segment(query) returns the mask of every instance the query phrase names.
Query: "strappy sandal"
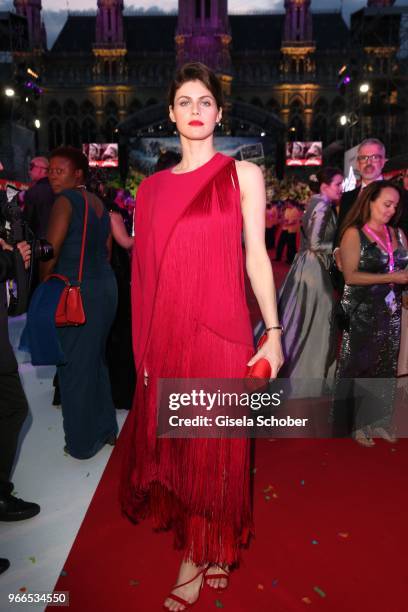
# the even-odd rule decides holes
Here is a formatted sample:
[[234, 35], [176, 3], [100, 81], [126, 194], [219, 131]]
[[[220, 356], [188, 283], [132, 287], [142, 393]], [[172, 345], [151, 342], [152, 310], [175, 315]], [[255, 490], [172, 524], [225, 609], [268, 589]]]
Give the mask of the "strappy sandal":
[[[183, 605], [185, 610], [189, 609], [198, 601], [199, 597], [192, 603], [191, 603], [184, 599], [176, 595], [171, 592], [167, 597], [167, 598], [172, 600]], [[192, 578], [184, 583], [176, 585], [173, 590], [180, 588], [187, 585], [191, 583], [195, 580], [201, 575], [202, 576], [201, 585], [200, 583], [199, 594], [203, 584], [203, 580], [204, 576], [208, 569], [208, 566], [207, 566], [201, 570]], [[163, 604], [163, 608], [166, 610], [169, 610], [169, 608]]]
[[353, 435], [354, 440], [359, 444], [362, 446], [367, 447], [371, 447], [375, 446], [375, 442], [372, 437], [368, 435], [362, 430], [356, 430]]
[[[227, 589], [229, 585], [229, 573], [221, 566], [217, 564], [213, 564], [207, 571], [211, 571], [211, 567], [214, 565], [222, 570], [222, 573], [218, 572], [206, 573], [205, 576], [205, 582], [209, 587], [219, 591], [223, 591]], [[215, 579], [223, 579], [227, 582], [226, 586], [222, 587], [218, 586], [219, 587], [213, 587], [210, 583], [209, 585], [209, 580], [213, 580]]]

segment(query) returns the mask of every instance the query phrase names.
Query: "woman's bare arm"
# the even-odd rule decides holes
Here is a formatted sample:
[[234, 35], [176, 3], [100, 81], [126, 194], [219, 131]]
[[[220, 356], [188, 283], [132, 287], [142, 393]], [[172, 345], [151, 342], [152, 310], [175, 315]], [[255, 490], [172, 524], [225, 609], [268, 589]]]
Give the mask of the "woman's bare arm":
[[340, 249], [343, 275], [347, 285], [361, 285], [384, 284], [391, 283], [404, 284], [408, 283], [408, 271], [400, 271], [388, 273], [380, 273], [378, 274], [358, 271], [358, 267], [360, 258], [360, 238], [357, 228], [351, 227], [346, 230], [341, 240]]
[[[246, 252], [246, 268], [253, 290], [261, 311], [266, 328], [279, 325], [275, 287], [272, 268], [265, 246], [265, 218], [266, 198], [264, 180], [262, 172], [256, 165], [248, 162], [237, 162], [237, 169], [241, 192], [241, 200], [244, 228], [244, 233]], [[247, 365], [252, 365], [262, 357], [266, 357], [270, 362], [272, 369], [272, 378], [276, 376], [284, 360], [281, 345], [280, 330], [272, 330], [268, 335], [268, 340]]]
[[40, 263], [40, 275], [41, 281], [53, 271], [59, 257], [61, 249], [67, 233], [71, 219], [72, 213], [72, 208], [68, 199], [63, 196], [59, 196], [55, 201], [52, 207], [47, 232], [47, 240], [53, 245], [54, 256], [50, 261]]
[[112, 234], [117, 243], [121, 246], [126, 249], [131, 249], [133, 246], [134, 238], [128, 235], [122, 216], [116, 212], [111, 212], [110, 214]]

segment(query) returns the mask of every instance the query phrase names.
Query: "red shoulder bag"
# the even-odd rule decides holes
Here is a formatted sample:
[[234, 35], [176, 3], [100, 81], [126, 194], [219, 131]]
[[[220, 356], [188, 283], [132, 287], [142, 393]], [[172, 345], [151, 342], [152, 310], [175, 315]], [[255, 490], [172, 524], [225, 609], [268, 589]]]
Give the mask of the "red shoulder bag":
[[55, 323], [57, 327], [74, 326], [84, 325], [86, 321], [86, 317], [83, 305], [81, 291], [81, 285], [83, 274], [83, 264], [86, 238], [87, 228], [88, 211], [89, 207], [85, 191], [83, 195], [85, 202], [84, 221], [79, 268], [78, 281], [78, 285], [72, 285], [70, 281], [66, 276], [55, 273], [48, 276], [48, 278], [58, 278], [66, 284], [62, 291], [55, 315]]

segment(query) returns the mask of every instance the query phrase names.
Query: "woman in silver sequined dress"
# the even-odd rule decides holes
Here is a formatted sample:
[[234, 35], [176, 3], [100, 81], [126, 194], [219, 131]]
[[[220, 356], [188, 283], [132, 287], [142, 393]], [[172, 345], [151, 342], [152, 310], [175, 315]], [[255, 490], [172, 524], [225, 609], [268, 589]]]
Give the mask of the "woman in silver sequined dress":
[[[348, 328], [344, 331], [338, 364], [336, 401], [334, 405], [335, 427], [341, 424], [353, 429], [355, 439], [364, 446], [373, 446], [376, 442], [371, 438], [380, 436], [392, 443], [395, 439], [390, 430], [392, 416], [400, 339], [401, 311], [401, 296], [403, 288], [408, 282], [408, 254], [407, 241], [403, 232], [396, 227], [401, 210], [401, 200], [399, 190], [389, 181], [376, 181], [365, 188], [348, 214], [340, 231], [340, 249], [345, 286], [342, 302], [343, 309], [348, 319]], [[382, 379], [375, 381], [350, 381], [350, 379], [373, 379]], [[360, 395], [357, 412], [354, 398]]]
[[320, 192], [312, 197], [302, 220], [301, 235], [301, 247], [289, 271], [279, 294], [279, 312], [284, 331], [282, 343], [286, 360], [279, 374], [282, 378], [304, 379], [295, 384], [302, 388], [302, 394], [312, 396], [321, 394], [321, 384], [313, 379], [323, 379], [327, 377], [331, 365], [334, 377], [335, 346], [335, 336], [333, 322], [334, 296], [329, 271], [332, 260], [333, 239], [336, 231], [336, 222], [335, 203], [341, 198], [343, 176], [341, 170], [334, 168], [326, 168], [317, 173]]

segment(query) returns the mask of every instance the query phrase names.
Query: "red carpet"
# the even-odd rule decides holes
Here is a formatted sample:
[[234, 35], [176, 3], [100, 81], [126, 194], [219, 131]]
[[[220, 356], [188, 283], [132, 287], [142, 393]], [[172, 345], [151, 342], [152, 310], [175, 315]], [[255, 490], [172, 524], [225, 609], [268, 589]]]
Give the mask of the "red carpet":
[[[256, 535], [248, 550], [243, 552], [243, 562], [240, 570], [233, 573], [229, 590], [220, 595], [205, 587], [194, 610], [199, 612], [223, 609], [233, 612], [295, 612], [308, 609], [335, 612], [407, 612], [408, 565], [407, 506], [408, 441], [404, 440], [393, 446], [379, 440], [374, 448], [365, 449], [350, 440], [261, 440], [256, 444], [254, 486], [254, 508]], [[75, 612], [99, 612], [158, 611], [176, 578], [180, 555], [172, 549], [171, 533], [152, 533], [150, 521], [135, 526], [121, 516], [118, 501], [118, 486], [124, 431], [110, 459], [64, 567], [64, 573], [54, 588], [70, 592], [70, 611]], [[259, 319], [257, 307], [250, 295], [249, 304], [253, 322]], [[288, 267], [281, 266], [277, 269], [278, 282]]]
[[[218, 595], [205, 586], [195, 610], [199, 612], [221, 608], [235, 612], [270, 611], [278, 612], [319, 609], [334, 612], [363, 612], [367, 611], [406, 612], [408, 575], [406, 508], [408, 501], [407, 487], [408, 441], [404, 440], [393, 446], [381, 441], [374, 448], [365, 449], [349, 440], [260, 440], [256, 446], [254, 501], [256, 538], [244, 553], [242, 567], [232, 575], [231, 586], [225, 594]], [[59, 579], [55, 590], [70, 591], [70, 610], [96, 612], [158, 611], [176, 576], [180, 556], [172, 548], [172, 536], [168, 533], [152, 533], [149, 520], [135, 526], [121, 516], [117, 500], [117, 488], [122, 446], [119, 442], [113, 453], [64, 567], [66, 575]]]

